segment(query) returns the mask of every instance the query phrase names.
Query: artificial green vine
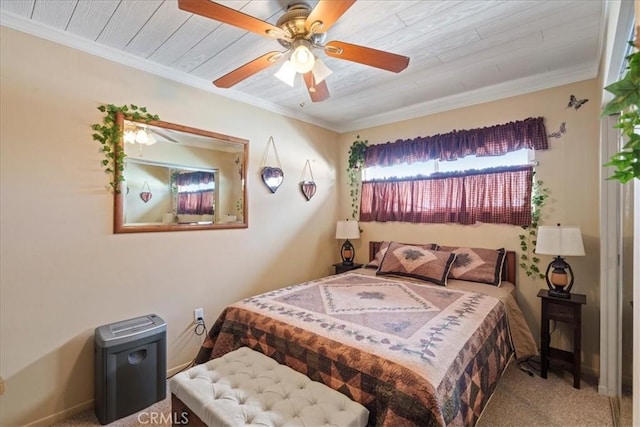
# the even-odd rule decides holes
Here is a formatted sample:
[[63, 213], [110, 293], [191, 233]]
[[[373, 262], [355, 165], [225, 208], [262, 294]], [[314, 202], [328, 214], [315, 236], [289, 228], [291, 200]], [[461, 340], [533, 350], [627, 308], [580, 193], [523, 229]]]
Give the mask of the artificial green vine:
[[112, 104], [108, 104], [97, 107], [97, 109], [106, 114], [103, 120], [102, 124], [94, 124], [90, 126], [95, 132], [92, 139], [98, 141], [101, 145], [101, 151], [105, 154], [105, 159], [101, 161], [106, 173], [112, 174], [113, 179], [111, 180], [110, 185], [114, 192], [120, 193], [119, 183], [125, 180], [123, 175], [125, 154], [123, 150], [116, 149], [119, 143], [121, 135], [121, 131], [116, 122], [116, 113], [121, 112], [128, 120], [149, 122], [153, 120], [159, 120], [159, 117], [148, 113], [146, 107], [139, 107], [133, 104], [121, 106], [116, 106]]
[[540, 179], [533, 182], [531, 199], [532, 211], [532, 220], [530, 225], [521, 227], [525, 230], [525, 234], [520, 234], [519, 236], [522, 253], [520, 257], [520, 267], [523, 268], [527, 276], [535, 278], [545, 278], [544, 274], [540, 272], [538, 265], [540, 259], [533, 254], [535, 248], [537, 235], [537, 230], [541, 214], [541, 209], [546, 203], [550, 191], [547, 187], [543, 187], [543, 183]]
[[348, 167], [347, 169], [350, 187], [351, 187], [350, 194], [352, 201], [352, 219], [357, 219], [359, 208], [360, 185], [361, 175], [361, 171], [364, 166], [365, 152], [368, 145], [368, 140], [360, 140], [360, 136], [357, 135], [349, 150]]
[[[622, 150], [614, 155], [604, 166], [611, 166], [615, 168], [614, 173], [608, 179], [618, 180], [623, 184], [635, 178], [640, 178], [640, 135], [637, 131], [640, 127], [640, 52], [637, 51], [627, 56], [628, 63], [627, 74], [620, 80], [604, 88], [615, 96], [604, 108], [602, 115], [609, 115], [621, 113], [615, 128], [619, 128], [628, 139]], [[634, 47], [634, 42], [628, 42]]]

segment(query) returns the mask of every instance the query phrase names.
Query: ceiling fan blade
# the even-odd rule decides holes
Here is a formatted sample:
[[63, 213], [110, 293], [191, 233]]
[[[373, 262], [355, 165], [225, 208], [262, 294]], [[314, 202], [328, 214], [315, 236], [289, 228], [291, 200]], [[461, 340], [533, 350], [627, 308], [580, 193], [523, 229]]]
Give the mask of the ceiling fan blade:
[[177, 140], [169, 136], [167, 133], [159, 131], [153, 128], [147, 128], [148, 132], [149, 131], [172, 143], [179, 143]]
[[223, 88], [229, 88], [258, 72], [263, 70], [274, 64], [283, 57], [282, 53], [277, 51], [271, 51], [245, 64], [225, 75], [217, 79], [213, 82], [215, 86]]
[[329, 56], [363, 64], [394, 72], [398, 73], [408, 67], [410, 58], [408, 57], [388, 52], [374, 49], [358, 45], [337, 41], [331, 41], [325, 45], [325, 53]]
[[212, 2], [208, 0], [178, 0], [178, 7], [183, 10], [211, 19], [238, 27], [251, 32], [264, 36], [277, 38], [286, 36], [284, 32], [279, 28], [269, 23], [218, 3]]
[[329, 92], [325, 81], [316, 84], [314, 81], [314, 77], [312, 72], [306, 72], [303, 76], [309, 94], [311, 98], [312, 102], [320, 102], [325, 100], [329, 98]]
[[[356, 0], [320, 0], [308, 16], [305, 22], [305, 27], [309, 30], [313, 30], [314, 33], [325, 33], [350, 7], [354, 4]], [[322, 24], [314, 26], [314, 22], [319, 22]]]

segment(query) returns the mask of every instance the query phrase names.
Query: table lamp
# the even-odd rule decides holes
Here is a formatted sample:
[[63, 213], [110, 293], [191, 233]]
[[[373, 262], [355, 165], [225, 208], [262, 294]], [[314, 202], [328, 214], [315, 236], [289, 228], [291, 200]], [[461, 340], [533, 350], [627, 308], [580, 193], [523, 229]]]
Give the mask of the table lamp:
[[561, 298], [570, 298], [570, 291], [573, 285], [574, 279], [574, 274], [569, 264], [564, 260], [563, 256], [584, 256], [585, 254], [580, 228], [573, 226], [562, 226], [559, 224], [556, 226], [539, 226], [537, 232], [537, 239], [535, 253], [545, 255], [555, 255], [556, 257], [549, 265], [546, 270], [545, 277], [549, 290], [549, 296]]
[[337, 221], [336, 232], [335, 239], [346, 239], [342, 246], [341, 251], [342, 264], [346, 266], [351, 266], [355, 257], [355, 250], [349, 239], [359, 239], [360, 233], [358, 222], [346, 220], [344, 221]]

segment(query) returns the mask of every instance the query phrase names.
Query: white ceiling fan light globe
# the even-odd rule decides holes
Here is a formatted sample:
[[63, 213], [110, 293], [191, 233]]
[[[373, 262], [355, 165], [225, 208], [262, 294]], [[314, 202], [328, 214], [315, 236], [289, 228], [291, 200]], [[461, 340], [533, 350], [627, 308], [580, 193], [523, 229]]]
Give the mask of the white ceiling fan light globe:
[[147, 145], [149, 139], [147, 134], [145, 130], [141, 128], [139, 129], [138, 129], [136, 133], [135, 140], [138, 143], [143, 145]]
[[316, 61], [314, 56], [306, 45], [298, 45], [294, 50], [291, 55], [290, 60], [296, 72], [304, 74], [312, 70]]
[[157, 140], [151, 132], [147, 132], [146, 131], [148, 140], [147, 141], [147, 145], [152, 145], [158, 142]]
[[124, 133], [124, 139], [125, 143], [129, 143], [134, 144], [135, 142], [136, 135], [134, 131], [132, 130], [126, 130]]
[[315, 64], [312, 70], [311, 70], [314, 77], [315, 84], [318, 84], [325, 80], [325, 79], [334, 72], [328, 68], [324, 62], [318, 58], [315, 60]]
[[289, 60], [286, 60], [280, 68], [274, 75], [276, 77], [283, 82], [288, 85], [292, 87], [294, 86], [295, 78], [297, 74], [295, 69]]

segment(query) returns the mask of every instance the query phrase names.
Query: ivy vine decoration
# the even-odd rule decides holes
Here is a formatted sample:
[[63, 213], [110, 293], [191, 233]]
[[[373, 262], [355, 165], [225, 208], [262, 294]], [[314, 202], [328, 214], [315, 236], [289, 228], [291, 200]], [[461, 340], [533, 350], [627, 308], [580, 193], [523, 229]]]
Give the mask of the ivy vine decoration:
[[235, 204], [236, 212], [239, 218], [243, 218], [243, 199], [241, 198], [239, 198], [236, 202]]
[[[626, 57], [628, 61], [627, 72], [622, 79], [603, 88], [614, 95], [614, 99], [607, 103], [602, 112], [603, 116], [621, 113], [615, 127], [621, 129], [622, 134], [628, 139], [621, 151], [612, 156], [604, 166], [610, 166], [615, 168], [614, 173], [607, 179], [619, 181], [623, 184], [635, 178], [640, 178], [640, 135], [637, 130], [640, 126], [640, 53], [637, 51]], [[629, 42], [630, 46], [636, 47], [633, 42]]]
[[541, 217], [541, 211], [549, 196], [550, 190], [543, 186], [541, 179], [533, 182], [531, 199], [532, 209], [532, 220], [530, 225], [521, 227], [525, 230], [524, 234], [520, 234], [519, 236], [522, 253], [520, 257], [520, 267], [524, 269], [525, 273], [529, 277], [544, 279], [545, 275], [539, 269], [538, 264], [540, 260], [534, 253], [536, 243], [538, 223]]
[[120, 182], [126, 181], [123, 175], [124, 167], [124, 160], [126, 156], [123, 150], [117, 149], [121, 136], [121, 130], [117, 124], [116, 117], [117, 113], [122, 113], [126, 119], [140, 122], [142, 121], [147, 122], [160, 120], [158, 116], [148, 113], [146, 107], [139, 107], [133, 104], [121, 106], [117, 106], [112, 104], [105, 104], [97, 107], [99, 111], [106, 113], [101, 123], [90, 125], [95, 132], [92, 139], [101, 143], [101, 150], [106, 158], [101, 161], [106, 173], [113, 175], [109, 185], [115, 193], [120, 193]]
[[349, 180], [349, 184], [351, 188], [350, 193], [352, 201], [351, 207], [352, 209], [352, 219], [357, 219], [359, 211], [360, 183], [361, 179], [361, 171], [364, 166], [365, 152], [368, 146], [368, 140], [360, 140], [360, 136], [357, 135], [349, 150], [348, 166], [347, 171]]

